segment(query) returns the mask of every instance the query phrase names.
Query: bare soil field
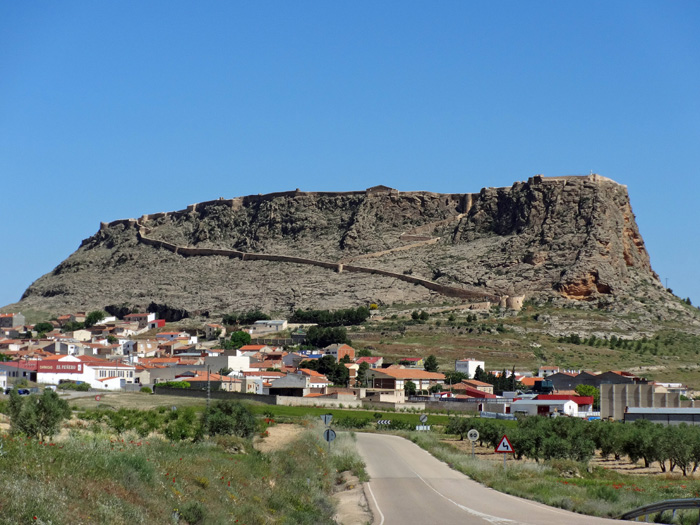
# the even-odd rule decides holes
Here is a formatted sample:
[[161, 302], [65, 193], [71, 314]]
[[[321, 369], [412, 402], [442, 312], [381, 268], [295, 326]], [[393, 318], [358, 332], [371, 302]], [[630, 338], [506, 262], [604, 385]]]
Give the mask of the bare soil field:
[[270, 452], [281, 449], [299, 436], [304, 430], [303, 426], [292, 424], [277, 424], [267, 428], [268, 436], [264, 437], [257, 436], [254, 441], [254, 447], [261, 452]]

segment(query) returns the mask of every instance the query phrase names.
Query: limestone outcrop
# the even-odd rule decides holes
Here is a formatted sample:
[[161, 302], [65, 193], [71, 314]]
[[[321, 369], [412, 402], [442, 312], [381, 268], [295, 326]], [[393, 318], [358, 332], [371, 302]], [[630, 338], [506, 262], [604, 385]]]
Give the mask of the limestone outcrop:
[[637, 297], [666, 294], [653, 271], [630, 205], [626, 187], [598, 175], [582, 177], [546, 178], [537, 176], [505, 188], [486, 188], [475, 194], [440, 194], [428, 192], [402, 192], [381, 186], [364, 191], [342, 193], [288, 192], [217, 200], [190, 205], [187, 209], [106, 223], [72, 255], [28, 288], [18, 306], [53, 311], [98, 308], [114, 304], [144, 307], [153, 302], [188, 312], [219, 312], [253, 307], [283, 313], [295, 308], [337, 308], [369, 303], [468, 301], [488, 301], [518, 310], [525, 300], [576, 301], [590, 306], [612, 308], [620, 304], [634, 304]]

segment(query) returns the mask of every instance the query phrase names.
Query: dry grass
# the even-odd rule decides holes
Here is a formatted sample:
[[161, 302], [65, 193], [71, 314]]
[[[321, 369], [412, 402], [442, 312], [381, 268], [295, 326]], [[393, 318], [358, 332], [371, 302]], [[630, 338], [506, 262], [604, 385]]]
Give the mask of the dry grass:
[[[196, 398], [173, 396], [155, 395], [137, 392], [110, 392], [106, 393], [98, 392], [92, 392], [87, 395], [79, 397], [75, 397], [69, 400], [70, 406], [80, 409], [95, 409], [99, 407], [110, 407], [115, 409], [124, 408], [129, 408], [145, 410], [161, 406], [172, 407], [170, 406], [185, 407], [191, 406], [196, 407], [205, 407], [205, 400], [201, 398]], [[100, 395], [100, 402], [95, 399], [96, 395]]]

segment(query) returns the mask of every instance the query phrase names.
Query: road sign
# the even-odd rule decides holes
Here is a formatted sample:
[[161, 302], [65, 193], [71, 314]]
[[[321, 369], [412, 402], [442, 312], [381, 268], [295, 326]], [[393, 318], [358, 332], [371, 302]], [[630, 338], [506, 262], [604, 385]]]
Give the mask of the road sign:
[[514, 452], [513, 448], [506, 435], [504, 435], [499, 444], [496, 448], [495, 452], [500, 453], [514, 453]]
[[431, 427], [430, 425], [417, 425], [416, 427], [416, 431], [430, 431]]
[[325, 429], [323, 435], [325, 440], [330, 444], [330, 442], [334, 440], [336, 437], [336, 433], [334, 430], [330, 429]]
[[428, 418], [427, 415], [424, 414], [419, 417], [420, 422], [424, 424], [426, 423]]
[[479, 436], [479, 432], [475, 429], [472, 429], [468, 431], [467, 436], [469, 440], [469, 441], [474, 442], [478, 440]]
[[330, 425], [331, 419], [332, 421], [333, 415], [331, 414], [324, 414], [320, 416], [322, 420], [326, 426]]
[[96, 401], [100, 401], [101, 397], [100, 395], [96, 395], [95, 398]]
[[377, 423], [377, 425], [389, 425], [391, 424], [391, 420], [378, 420]]

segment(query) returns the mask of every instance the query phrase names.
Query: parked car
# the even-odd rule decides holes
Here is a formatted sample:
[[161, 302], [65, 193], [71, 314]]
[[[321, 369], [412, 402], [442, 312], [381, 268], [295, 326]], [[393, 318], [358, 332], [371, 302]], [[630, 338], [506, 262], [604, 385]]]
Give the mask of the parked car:
[[23, 396], [27, 396], [31, 393], [29, 389], [25, 388], [21, 388], [17, 390], [18, 395]]

